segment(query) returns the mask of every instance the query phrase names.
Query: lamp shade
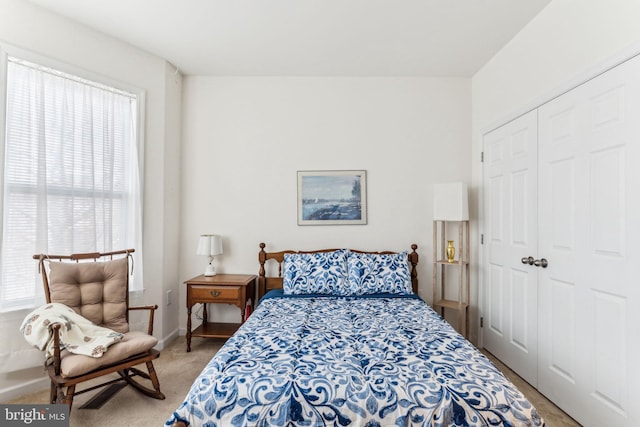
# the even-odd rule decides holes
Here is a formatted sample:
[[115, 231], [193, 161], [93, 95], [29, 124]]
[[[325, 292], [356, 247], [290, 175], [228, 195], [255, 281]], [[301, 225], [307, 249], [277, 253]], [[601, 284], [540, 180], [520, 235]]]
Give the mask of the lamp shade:
[[218, 235], [208, 234], [206, 235], [201, 235], [199, 241], [197, 251], [197, 255], [201, 255], [210, 256], [219, 255], [223, 253], [222, 238]]
[[468, 191], [466, 183], [458, 182], [450, 183], [434, 184], [434, 203], [433, 220], [459, 221], [464, 221], [469, 219], [468, 201]]

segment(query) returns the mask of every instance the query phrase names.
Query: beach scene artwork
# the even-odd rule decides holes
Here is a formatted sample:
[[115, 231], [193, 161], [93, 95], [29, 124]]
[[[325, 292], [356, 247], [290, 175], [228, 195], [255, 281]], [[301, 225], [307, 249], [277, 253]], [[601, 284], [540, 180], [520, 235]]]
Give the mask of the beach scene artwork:
[[298, 171], [298, 221], [300, 225], [366, 224], [366, 171]]

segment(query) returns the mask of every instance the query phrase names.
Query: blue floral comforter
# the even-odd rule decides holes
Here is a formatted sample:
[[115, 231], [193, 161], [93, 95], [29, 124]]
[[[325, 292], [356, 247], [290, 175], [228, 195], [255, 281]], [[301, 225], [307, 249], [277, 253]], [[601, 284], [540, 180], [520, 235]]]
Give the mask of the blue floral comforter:
[[419, 298], [390, 296], [352, 297], [303, 296], [266, 298], [242, 327], [213, 358], [195, 381], [185, 401], [166, 422], [167, 427], [180, 420], [191, 426], [468, 426], [540, 426], [545, 424], [534, 407], [494, 365]]

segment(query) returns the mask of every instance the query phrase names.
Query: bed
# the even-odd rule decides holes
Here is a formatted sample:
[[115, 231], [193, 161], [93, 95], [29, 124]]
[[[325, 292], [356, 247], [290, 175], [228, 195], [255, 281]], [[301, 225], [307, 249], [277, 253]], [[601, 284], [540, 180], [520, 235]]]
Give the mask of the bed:
[[459, 334], [417, 295], [418, 281], [416, 266], [418, 262], [417, 245], [407, 252], [368, 252], [340, 249], [303, 252], [295, 251], [265, 252], [265, 244], [260, 244], [258, 290], [261, 300], [255, 311], [217, 353], [194, 382], [184, 401], [169, 417], [165, 426], [445, 426], [543, 426], [544, 422], [533, 406], [489, 360]]

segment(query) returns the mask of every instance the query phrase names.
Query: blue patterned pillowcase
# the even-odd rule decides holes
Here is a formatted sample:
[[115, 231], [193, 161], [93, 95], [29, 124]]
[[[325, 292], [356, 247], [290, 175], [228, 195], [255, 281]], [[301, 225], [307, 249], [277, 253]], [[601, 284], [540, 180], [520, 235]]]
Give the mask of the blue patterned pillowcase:
[[345, 295], [349, 293], [347, 278], [347, 258], [348, 250], [342, 249], [333, 252], [284, 254], [283, 289], [285, 294], [312, 294]]
[[404, 252], [393, 254], [378, 254], [360, 253], [350, 252], [347, 261], [349, 286], [351, 295], [363, 295], [383, 293], [400, 294], [412, 294], [412, 285], [408, 263], [408, 253]]

